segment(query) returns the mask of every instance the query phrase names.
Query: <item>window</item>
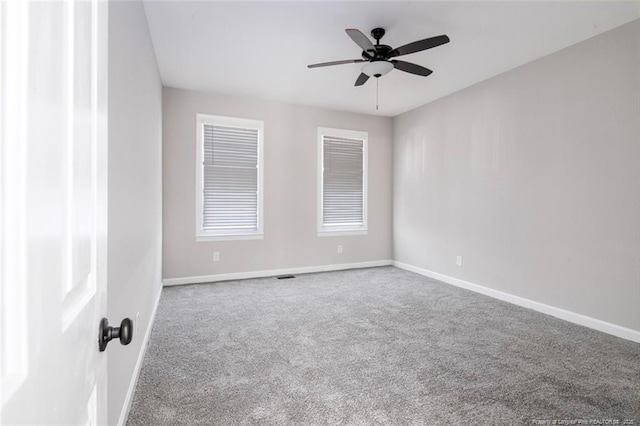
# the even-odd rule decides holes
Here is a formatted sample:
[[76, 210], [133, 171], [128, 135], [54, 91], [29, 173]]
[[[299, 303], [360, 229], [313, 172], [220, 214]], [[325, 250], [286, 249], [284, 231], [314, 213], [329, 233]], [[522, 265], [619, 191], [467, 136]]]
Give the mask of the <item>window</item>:
[[257, 239], [263, 237], [262, 204], [263, 121], [209, 115], [197, 114], [197, 148], [196, 241], [209, 241], [235, 239]]
[[364, 132], [325, 128], [318, 128], [318, 139], [319, 184], [318, 193], [318, 235], [322, 236], [351, 234], [355, 235], [367, 233], [367, 144], [368, 134]]

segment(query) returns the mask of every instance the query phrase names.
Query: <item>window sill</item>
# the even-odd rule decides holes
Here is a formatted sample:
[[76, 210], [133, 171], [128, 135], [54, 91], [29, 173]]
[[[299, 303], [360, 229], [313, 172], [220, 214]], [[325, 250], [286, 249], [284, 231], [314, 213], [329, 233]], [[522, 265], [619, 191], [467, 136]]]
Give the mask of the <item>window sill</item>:
[[210, 235], [196, 235], [196, 242], [204, 242], [221, 241], [244, 240], [254, 240], [263, 239], [264, 237], [263, 233], [254, 233], [248, 234], [232, 234]]
[[348, 236], [367, 235], [369, 230], [365, 229], [347, 229], [341, 230], [335, 229], [327, 230], [323, 229], [318, 231], [318, 237], [342, 236]]

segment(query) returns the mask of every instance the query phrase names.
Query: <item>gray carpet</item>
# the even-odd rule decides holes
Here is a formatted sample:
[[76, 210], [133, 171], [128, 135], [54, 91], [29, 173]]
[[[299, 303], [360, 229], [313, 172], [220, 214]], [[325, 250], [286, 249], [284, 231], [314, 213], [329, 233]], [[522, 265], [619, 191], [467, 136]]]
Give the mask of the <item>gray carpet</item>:
[[586, 424], [625, 424], [640, 424], [640, 345], [398, 269], [387, 267], [303, 275], [289, 281], [269, 278], [165, 288], [129, 416], [128, 425], [167, 425], [190, 424], [223, 425], [263, 424], [268, 425], [331, 425], [540, 424], [553, 424], [553, 420]]

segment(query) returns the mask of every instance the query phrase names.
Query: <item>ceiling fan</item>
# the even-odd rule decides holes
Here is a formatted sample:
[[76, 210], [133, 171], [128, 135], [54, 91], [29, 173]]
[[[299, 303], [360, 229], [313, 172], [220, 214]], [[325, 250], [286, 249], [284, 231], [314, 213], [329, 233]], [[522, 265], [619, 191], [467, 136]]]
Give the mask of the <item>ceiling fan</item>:
[[422, 51], [442, 45], [450, 41], [449, 37], [445, 35], [436, 36], [413, 42], [394, 49], [387, 45], [380, 44], [380, 40], [385, 34], [384, 28], [375, 28], [370, 32], [376, 42], [375, 46], [363, 33], [357, 29], [347, 29], [345, 30], [351, 39], [362, 49], [362, 59], [352, 59], [320, 63], [308, 65], [308, 68], [312, 68], [353, 63], [368, 62], [361, 68], [361, 73], [355, 82], [355, 86], [361, 86], [372, 76], [378, 78], [386, 74], [395, 68], [402, 71], [413, 74], [423, 76], [427, 76], [431, 74], [431, 70], [419, 65], [399, 60], [391, 59], [396, 57]]

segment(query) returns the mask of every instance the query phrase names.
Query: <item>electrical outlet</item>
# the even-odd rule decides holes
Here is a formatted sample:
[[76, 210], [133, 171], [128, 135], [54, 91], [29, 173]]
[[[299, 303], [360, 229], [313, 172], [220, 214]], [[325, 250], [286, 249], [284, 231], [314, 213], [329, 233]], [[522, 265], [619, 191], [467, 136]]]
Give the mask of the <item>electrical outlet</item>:
[[337, 248], [337, 253], [342, 253], [343, 251], [343, 247], [342, 245], [338, 245]]
[[213, 252], [213, 261], [216, 262], [220, 260], [220, 253], [216, 251], [217, 252]]
[[456, 261], [456, 265], [461, 267], [463, 264], [463, 260], [462, 256], [457, 256]]

